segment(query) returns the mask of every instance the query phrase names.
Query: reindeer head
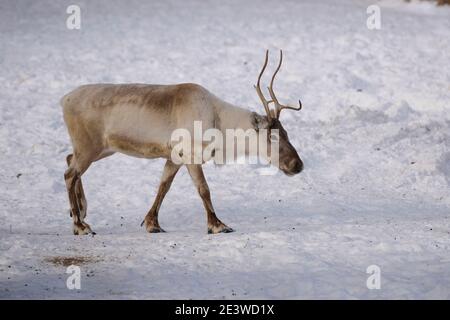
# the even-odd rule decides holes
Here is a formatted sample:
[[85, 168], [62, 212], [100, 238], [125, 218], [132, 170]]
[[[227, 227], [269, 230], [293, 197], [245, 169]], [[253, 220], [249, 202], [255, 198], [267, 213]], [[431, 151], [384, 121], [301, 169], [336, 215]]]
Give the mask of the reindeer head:
[[[280, 104], [277, 99], [273, 90], [273, 85], [276, 75], [281, 67], [283, 55], [282, 54], [282, 50], [280, 50], [280, 58], [278, 66], [272, 77], [268, 90], [272, 100], [267, 101], [262, 92], [260, 86], [260, 80], [264, 72], [268, 62], [268, 49], [266, 52], [264, 65], [259, 75], [256, 87], [255, 88], [262, 102], [266, 112], [266, 116], [260, 116], [256, 121], [260, 123], [264, 123], [263, 127], [267, 130], [267, 137], [268, 150], [271, 150], [270, 146], [276, 139], [279, 146], [278, 156], [279, 158], [277, 164], [279, 169], [287, 175], [291, 176], [301, 172], [303, 168], [303, 163], [295, 149], [290, 142], [286, 131], [279, 120], [281, 110], [286, 109], [299, 110], [303, 107], [299, 99], [299, 107], [293, 107]], [[269, 106], [272, 102], [275, 108], [274, 110], [270, 110]], [[269, 160], [274, 163], [271, 158], [273, 154], [269, 154]], [[278, 130], [278, 135], [274, 135], [275, 130]]]

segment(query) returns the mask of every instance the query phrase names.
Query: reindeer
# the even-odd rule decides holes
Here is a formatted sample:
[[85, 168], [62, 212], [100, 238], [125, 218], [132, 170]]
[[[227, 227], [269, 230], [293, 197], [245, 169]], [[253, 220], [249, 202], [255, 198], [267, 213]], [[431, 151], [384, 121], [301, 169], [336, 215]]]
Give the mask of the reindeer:
[[[81, 86], [61, 98], [64, 119], [72, 142], [73, 153], [66, 156], [68, 167], [64, 176], [70, 203], [70, 214], [73, 219], [73, 231], [74, 235], [95, 234], [86, 222], [87, 204], [82, 184], [81, 177], [92, 163], [118, 152], [131, 156], [151, 159], [158, 158], [166, 159], [161, 180], [156, 197], [152, 206], [142, 222], [148, 232], [153, 233], [164, 232], [158, 221], [158, 214], [162, 202], [181, 166], [185, 165], [202, 200], [207, 216], [208, 233], [226, 233], [234, 231], [218, 219], [212, 204], [209, 188], [200, 164], [185, 163], [177, 164], [171, 158], [173, 143], [170, 138], [173, 131], [178, 128], [187, 128], [192, 131], [193, 121], [201, 121], [204, 128], [215, 128], [223, 132], [227, 129], [266, 129], [267, 134], [263, 137], [269, 146], [273, 138], [270, 131], [278, 130], [279, 156], [277, 167], [287, 175], [293, 175], [302, 171], [303, 164], [298, 154], [289, 141], [288, 136], [279, 119], [281, 110], [286, 109], [300, 110], [302, 106], [300, 99], [298, 108], [280, 104], [273, 90], [273, 83], [282, 63], [282, 53], [280, 49], [280, 58], [278, 66], [273, 75], [268, 89], [271, 99], [267, 101], [260, 87], [260, 81], [268, 62], [268, 51], [266, 51], [265, 61], [259, 75], [255, 88], [265, 110], [265, 116], [230, 104], [218, 98], [200, 85], [189, 83], [170, 85], [124, 84], [93, 84]], [[274, 110], [269, 108], [270, 103], [274, 105]]]

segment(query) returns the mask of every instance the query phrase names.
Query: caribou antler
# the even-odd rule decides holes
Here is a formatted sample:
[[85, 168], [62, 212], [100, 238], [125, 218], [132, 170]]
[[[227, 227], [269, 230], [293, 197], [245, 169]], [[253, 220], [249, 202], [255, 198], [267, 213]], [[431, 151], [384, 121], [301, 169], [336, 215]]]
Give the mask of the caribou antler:
[[280, 50], [280, 58], [278, 66], [272, 77], [268, 90], [272, 100], [267, 101], [264, 96], [260, 88], [260, 81], [261, 77], [264, 72], [268, 62], [268, 50], [266, 50], [266, 55], [265, 62], [261, 71], [258, 78], [257, 86], [255, 88], [263, 104], [267, 114], [268, 119], [270, 120], [272, 119], [272, 115], [269, 108], [269, 103], [273, 102], [275, 105], [275, 110], [274, 114], [276, 119], [279, 119], [280, 113], [283, 109], [301, 110], [302, 104], [299, 99], [299, 107], [294, 107], [280, 104], [273, 90], [273, 85], [275, 78], [281, 67], [283, 57], [282, 50]]
[[280, 58], [278, 66], [272, 77], [270, 84], [270, 87], [268, 87], [269, 93], [275, 105], [275, 114], [277, 119], [279, 119], [280, 114], [281, 110], [285, 109], [289, 109], [296, 110], [296, 111], [301, 110], [302, 106], [300, 99], [299, 100], [299, 107], [294, 107], [280, 104], [277, 99], [273, 90], [273, 86], [274, 80], [277, 74], [280, 69], [282, 64], [283, 56], [282, 50], [280, 50]]
[[269, 103], [273, 101], [267, 101], [264, 96], [264, 95], [261, 90], [260, 85], [260, 81], [263, 74], [267, 65], [268, 61], [268, 50], [266, 50], [265, 61], [261, 71], [260, 72], [259, 77], [258, 75], [257, 85], [254, 85], [255, 89], [256, 89], [257, 93], [263, 104], [269, 121], [272, 119], [271, 113], [269, 107]]

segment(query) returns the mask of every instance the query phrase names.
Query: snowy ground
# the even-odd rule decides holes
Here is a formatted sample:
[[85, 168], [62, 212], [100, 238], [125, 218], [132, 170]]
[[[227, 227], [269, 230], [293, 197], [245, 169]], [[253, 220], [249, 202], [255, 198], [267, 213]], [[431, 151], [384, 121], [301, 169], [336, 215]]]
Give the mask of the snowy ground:
[[[319, 298], [427, 298], [450, 299], [450, 9], [417, 2], [381, 1], [382, 30], [368, 30], [366, 9], [373, 1], [243, 1], [70, 1], [0, 1], [0, 298], [139, 298], [160, 299], [181, 298], [272, 299]], [[89, 206], [88, 219], [97, 236], [73, 237], [64, 182], [65, 158], [71, 149], [58, 101], [61, 96], [78, 85], [95, 82], [200, 83], [225, 100], [263, 112], [253, 88], [266, 48], [285, 50], [285, 62], [277, 83], [277, 93], [285, 101], [303, 100], [303, 111], [287, 113], [281, 118], [305, 164], [305, 171], [295, 177], [259, 175], [251, 166], [204, 166], [218, 216], [237, 231], [233, 234], [207, 235], [204, 209], [185, 169], [180, 172], [161, 209], [160, 220], [166, 234], [147, 234], [139, 224], [153, 201], [164, 161], [151, 161], [116, 155], [94, 164], [83, 178]], [[65, 28], [66, 6], [75, 2], [81, 5], [82, 30], [69, 30]], [[82, 268], [81, 290], [66, 289], [66, 265], [74, 262]], [[381, 290], [368, 290], [366, 267], [375, 264], [381, 268]]]

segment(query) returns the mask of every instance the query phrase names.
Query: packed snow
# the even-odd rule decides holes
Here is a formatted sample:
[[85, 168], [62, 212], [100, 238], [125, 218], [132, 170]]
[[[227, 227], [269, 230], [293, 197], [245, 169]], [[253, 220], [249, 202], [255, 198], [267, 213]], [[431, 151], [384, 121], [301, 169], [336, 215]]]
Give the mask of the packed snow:
[[[450, 299], [450, 9], [426, 2], [343, 0], [267, 1], [75, 1], [81, 8], [81, 30], [69, 30], [66, 26], [68, 1], [0, 1], [0, 299], [142, 298], [147, 299], [380, 299]], [[275, 68], [280, 47], [285, 51], [284, 63], [275, 86], [281, 102], [294, 102], [301, 98], [304, 106], [300, 112], [285, 111], [281, 119], [306, 168], [299, 176], [263, 175], [253, 165], [203, 166], [218, 217], [237, 231], [228, 234], [208, 235], [203, 205], [184, 167], [179, 173], [160, 210], [160, 224], [168, 233], [149, 234], [139, 225], [155, 198], [164, 160], [144, 160], [117, 154], [94, 164], [82, 178], [88, 202], [87, 220], [97, 236], [72, 236], [72, 223], [63, 175], [71, 147], [58, 99], [78, 85], [99, 82], [122, 83], [199, 83], [226, 101], [259, 112], [264, 112], [253, 87], [264, 58], [264, 49], [271, 49], [270, 70]], [[81, 289], [69, 290], [66, 285], [66, 266], [73, 264], [81, 268]], [[376, 3], [381, 9], [381, 30], [368, 30], [366, 7]], [[373, 264], [380, 268], [381, 289], [369, 289], [367, 268]]]

